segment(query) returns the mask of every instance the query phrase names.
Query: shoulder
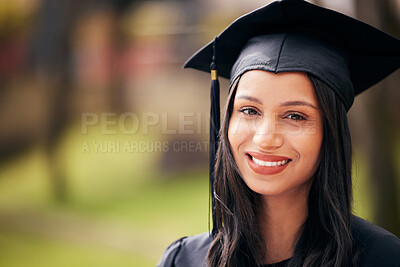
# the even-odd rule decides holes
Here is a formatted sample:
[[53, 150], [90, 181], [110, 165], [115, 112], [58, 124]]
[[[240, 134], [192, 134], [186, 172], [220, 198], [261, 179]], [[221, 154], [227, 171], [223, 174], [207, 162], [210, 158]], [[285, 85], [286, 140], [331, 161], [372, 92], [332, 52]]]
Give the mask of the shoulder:
[[206, 260], [208, 249], [212, 242], [212, 238], [209, 233], [210, 232], [206, 232], [201, 234], [193, 236], [185, 237], [179, 239], [174, 242], [166, 249], [156, 267], [169, 267], [174, 266], [178, 267], [182, 266], [186, 267], [195, 266], [207, 266]]
[[400, 266], [400, 239], [391, 233], [367, 221], [356, 216], [353, 216], [353, 222], [352, 224], [354, 241], [360, 252], [360, 266]]

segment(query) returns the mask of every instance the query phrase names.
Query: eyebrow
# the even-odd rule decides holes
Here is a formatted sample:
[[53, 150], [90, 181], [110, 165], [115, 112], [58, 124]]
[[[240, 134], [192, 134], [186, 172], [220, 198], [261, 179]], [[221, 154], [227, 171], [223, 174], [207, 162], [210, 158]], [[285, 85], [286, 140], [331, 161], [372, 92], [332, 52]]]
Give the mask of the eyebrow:
[[[319, 109], [310, 103], [309, 103], [305, 101], [287, 101], [289, 102], [284, 102], [280, 104], [280, 107], [287, 106], [308, 106], [313, 108], [317, 110], [319, 110]], [[262, 101], [255, 97], [250, 96], [246, 95], [240, 95], [235, 98], [237, 99], [244, 99], [255, 102], [261, 105], [263, 104]]]
[[281, 108], [283, 106], [308, 106], [313, 108], [317, 110], [319, 110], [319, 109], [310, 103], [309, 103], [305, 101], [289, 101], [287, 102], [282, 103], [280, 104]]
[[251, 96], [245, 95], [240, 95], [235, 98], [237, 99], [243, 99], [255, 102], [261, 105], [263, 104], [262, 101], [257, 98]]

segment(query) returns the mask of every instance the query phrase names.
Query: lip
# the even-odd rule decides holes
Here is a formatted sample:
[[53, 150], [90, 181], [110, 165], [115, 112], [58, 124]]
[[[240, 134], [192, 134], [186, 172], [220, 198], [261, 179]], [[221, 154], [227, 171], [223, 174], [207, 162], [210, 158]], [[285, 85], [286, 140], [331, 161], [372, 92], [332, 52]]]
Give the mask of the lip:
[[[270, 155], [265, 155], [258, 153], [252, 152], [246, 154], [248, 163], [251, 169], [255, 172], [259, 174], [266, 175], [272, 175], [277, 174], [281, 172], [290, 164], [291, 160], [290, 158], [282, 156]], [[253, 157], [259, 160], [266, 161], [274, 162], [286, 160], [290, 160], [286, 164], [279, 166], [262, 166], [255, 163], [251, 158], [252, 157]]]

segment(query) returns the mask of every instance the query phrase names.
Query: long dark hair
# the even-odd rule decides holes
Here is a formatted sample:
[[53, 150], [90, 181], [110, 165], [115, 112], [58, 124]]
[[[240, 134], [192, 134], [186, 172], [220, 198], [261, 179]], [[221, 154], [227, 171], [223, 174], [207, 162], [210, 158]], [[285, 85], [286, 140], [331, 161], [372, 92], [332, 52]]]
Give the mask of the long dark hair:
[[[348, 125], [346, 110], [342, 102], [328, 86], [317, 78], [309, 75], [323, 114], [323, 138], [320, 155], [321, 160], [314, 176], [308, 199], [308, 216], [303, 226], [292, 257], [288, 266], [355, 266], [357, 261], [357, 256], [352, 239], [351, 224], [352, 187], [351, 174], [352, 151], [350, 133]], [[237, 81], [232, 87], [228, 99], [223, 118], [217, 155], [214, 181], [216, 222], [218, 229], [208, 253], [208, 266], [257, 266], [262, 265], [265, 252], [265, 244], [259, 228], [257, 219], [260, 207], [260, 195], [249, 188], [243, 180], [234, 159], [228, 139], [228, 127], [233, 108], [237, 85]]]

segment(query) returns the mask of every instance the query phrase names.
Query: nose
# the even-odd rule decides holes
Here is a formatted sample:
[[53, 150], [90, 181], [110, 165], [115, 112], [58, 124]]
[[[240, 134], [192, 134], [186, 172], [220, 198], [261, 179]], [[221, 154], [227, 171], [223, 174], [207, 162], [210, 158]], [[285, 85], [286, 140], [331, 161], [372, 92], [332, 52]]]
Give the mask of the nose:
[[282, 146], [284, 142], [284, 134], [281, 128], [274, 117], [275, 116], [266, 116], [262, 118], [262, 119], [258, 121], [253, 137], [253, 142], [257, 145], [264, 150], [269, 150], [278, 148]]

